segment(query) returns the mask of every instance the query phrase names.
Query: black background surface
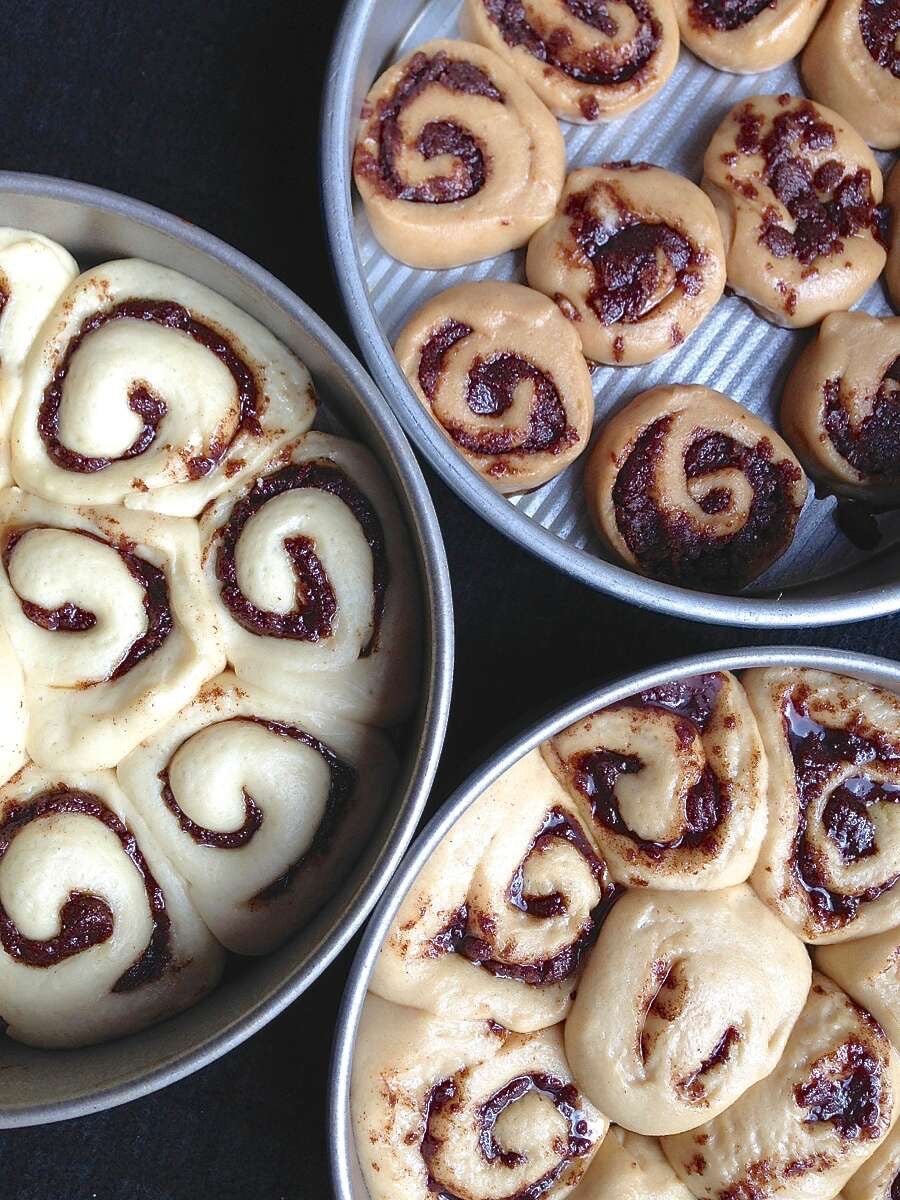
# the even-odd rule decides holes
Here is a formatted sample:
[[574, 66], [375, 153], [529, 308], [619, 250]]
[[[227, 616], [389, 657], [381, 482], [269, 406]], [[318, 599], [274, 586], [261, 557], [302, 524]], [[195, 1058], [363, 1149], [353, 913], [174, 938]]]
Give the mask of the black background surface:
[[[350, 340], [332, 277], [319, 210], [318, 109], [329, 47], [343, 5], [336, 0], [206, 0], [158, 0], [145, 4], [21, 0], [8, 8], [0, 52], [0, 162], [4, 168], [64, 176], [121, 191], [176, 213], [234, 244], [280, 277]], [[324, 1109], [332, 1023], [351, 955], [347, 953], [289, 1010], [248, 1043], [198, 1074], [144, 1100], [82, 1120], [0, 1135], [0, 1196], [26, 1200], [195, 1200], [199, 1196], [256, 1200], [317, 1200], [330, 1194]], [[661, 659], [744, 644], [804, 641], [895, 656], [898, 625], [885, 620], [791, 635], [695, 625], [630, 609], [570, 581], [502, 539], [428, 474], [447, 544], [454, 589], [458, 641], [455, 700], [435, 804], [446, 797], [491, 746], [564, 698]]]

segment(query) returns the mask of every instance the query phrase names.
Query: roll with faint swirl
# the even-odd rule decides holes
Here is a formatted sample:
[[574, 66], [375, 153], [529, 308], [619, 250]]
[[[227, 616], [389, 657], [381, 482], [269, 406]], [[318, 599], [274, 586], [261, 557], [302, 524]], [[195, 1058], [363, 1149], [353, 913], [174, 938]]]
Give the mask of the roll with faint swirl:
[[740, 684], [729, 672], [684, 678], [641, 693], [587, 717], [543, 745], [544, 758], [587, 819], [614, 880], [623, 885], [669, 889], [715, 889], [746, 881], [755, 863], [766, 828], [766, 762], [756, 723]]
[[222, 626], [228, 659], [239, 678], [291, 699], [298, 689], [316, 688], [318, 705], [364, 723], [394, 724], [407, 714], [416, 696], [421, 646], [418, 593], [406, 530], [391, 488], [371, 454], [359, 444], [313, 432], [280, 453], [252, 482], [235, 487], [206, 509], [200, 521], [206, 589]]
[[758, 577], [787, 550], [792, 540], [807, 493], [806, 477], [788, 445], [768, 425], [723, 394], [696, 385], [674, 385], [644, 391], [606, 422], [587, 462], [584, 486], [589, 509], [600, 534], [628, 565], [658, 579], [683, 586], [723, 592], [737, 591]]
[[113, 773], [45, 772], [30, 764], [0, 789], [0, 1013], [8, 1036], [34, 1046], [73, 1047], [102, 1041], [139, 1030], [196, 1002], [219, 981], [224, 955], [193, 908], [183, 884], [116, 783]]
[[821, 324], [816, 339], [807, 346], [793, 368], [785, 386], [781, 406], [781, 428], [809, 472], [827, 488], [847, 496], [889, 505], [900, 501], [900, 317], [883, 319], [860, 313], [831, 313]]
[[552, 214], [562, 188], [565, 168], [565, 148], [557, 122], [526, 83], [497, 55], [484, 47], [458, 40], [437, 40], [427, 43], [386, 71], [374, 84], [364, 104], [354, 159], [354, 174], [374, 235], [390, 255], [415, 268], [446, 268], [478, 261], [522, 245]]
[[900, 1083], [900, 1060], [878, 1023], [823, 976], [814, 973], [809, 997], [775, 1069], [720, 1115], [694, 1131], [663, 1139], [663, 1150], [683, 1181], [698, 1198], [783, 1197], [787, 1200], [830, 1200], [885, 1140], [898, 1115], [897, 1090]]
[[308, 373], [303, 365], [262, 326], [217, 294], [177, 272], [135, 259], [107, 263], [83, 274], [63, 293], [29, 355], [13, 427], [12, 459], [15, 481], [29, 492], [70, 504], [120, 504], [181, 516], [197, 515], [209, 500], [260, 468], [277, 446], [310, 428], [317, 408]]
[[27, 756], [25, 749], [27, 718], [24, 697], [24, 680], [20, 666], [6, 634], [0, 626], [0, 785], [24, 765]]
[[227, 673], [209, 682], [164, 730], [129, 755], [117, 768], [118, 781], [186, 882], [198, 912], [220, 942], [235, 953], [267, 954], [317, 911], [349, 871], [370, 836], [379, 817], [397, 764], [387, 743], [377, 732], [317, 712], [317, 688], [300, 689], [291, 700], [279, 700]]
[[113, 766], [140, 742], [170, 720], [205, 681], [225, 668], [220, 632], [205, 595], [201, 574], [198, 531], [195, 522], [127, 511], [121, 508], [68, 508], [10, 489], [0, 493], [0, 617], [24, 672], [28, 715], [27, 749], [31, 757], [45, 768], [90, 770]]
[[662, 1135], [690, 1130], [722, 1112], [774, 1068], [805, 1001], [810, 983], [810, 963], [803, 944], [778, 921], [745, 884], [714, 893], [628, 891], [615, 905], [587, 962], [565, 1030], [566, 1052], [580, 1086], [616, 1123], [641, 1134]]
[[895, 310], [900, 311], [900, 169], [895, 165], [890, 174], [885, 191], [885, 201], [888, 207], [887, 241], [888, 247], [884, 279], [887, 290]]
[[821, 15], [827, 0], [674, 0], [682, 39], [695, 55], [718, 69], [740, 74], [754, 74], [781, 66], [795, 57], [804, 46]]
[[894, 1200], [900, 1192], [900, 1130], [896, 1124], [875, 1152], [853, 1175], [841, 1192], [842, 1200]]
[[679, 45], [678, 25], [670, 0], [493, 0], [465, 0], [459, 21], [463, 35], [486, 46], [504, 58], [524, 78], [550, 110], [560, 119], [581, 124], [591, 124], [621, 117], [647, 101], [665, 85], [677, 64]]
[[841, 987], [858, 1003], [868, 1010], [882, 1026], [894, 1045], [900, 1044], [900, 977], [897, 966], [900, 956], [900, 928], [895, 927], [878, 934], [830, 945], [818, 945], [812, 954], [816, 967]]
[[647, 362], [679, 346], [702, 322], [722, 296], [725, 282], [725, 252], [715, 211], [705, 194], [691, 181], [650, 164], [624, 162], [574, 171], [567, 179], [556, 216], [531, 239], [525, 268], [530, 285], [554, 299], [577, 330], [587, 357], [602, 363], [633, 365]]
[[734, 106], [720, 125], [706, 151], [702, 184], [717, 210], [727, 252], [727, 283], [765, 318], [783, 327], [803, 327], [817, 324], [828, 313], [847, 309], [859, 301], [885, 266], [879, 211], [884, 186], [877, 161], [861, 137], [836, 111], [786, 94], [754, 96]]
[[746, 672], [744, 683], [762, 735], [769, 763], [769, 819], [767, 831], [752, 882], [759, 895], [808, 943], [828, 943], [863, 937], [900, 924], [900, 795], [900, 697], [863, 681], [821, 671], [773, 667]]
[[443, 1017], [492, 1020], [521, 1033], [548, 1027], [563, 1019], [571, 1006], [583, 960], [616, 893], [591, 833], [535, 749], [510, 769], [475, 802], [438, 845], [405, 898], [379, 956], [371, 981], [372, 991], [394, 1002], [423, 1008]]
[[414, 391], [462, 456], [498, 491], [505, 493], [528, 490], [556, 476], [585, 449], [591, 430], [594, 405], [590, 375], [577, 333], [555, 304], [538, 293], [514, 283], [487, 281], [459, 285], [437, 295], [415, 314], [398, 337], [396, 356]]
[[507, 1200], [514, 1197], [562, 1200], [579, 1181], [608, 1128], [608, 1120], [584, 1098], [574, 1083], [564, 1052], [560, 1026], [525, 1035], [511, 1033], [492, 1022], [443, 1019], [368, 995], [358, 1030], [351, 1086], [351, 1111], [360, 1163], [371, 1200], [427, 1200], [434, 1196], [465, 1200]]
[[612, 1126], [588, 1168], [578, 1192], [579, 1200], [693, 1200], [692, 1194], [682, 1183], [664, 1155], [658, 1140], [629, 1132], [617, 1126]]

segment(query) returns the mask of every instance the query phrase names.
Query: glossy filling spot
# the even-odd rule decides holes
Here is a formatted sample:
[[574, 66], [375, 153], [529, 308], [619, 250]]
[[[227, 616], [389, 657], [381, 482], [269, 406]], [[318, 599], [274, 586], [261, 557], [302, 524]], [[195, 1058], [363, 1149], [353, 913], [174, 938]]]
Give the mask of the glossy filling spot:
[[900, 358], [896, 358], [888, 369], [880, 384], [873, 401], [871, 413], [856, 426], [851, 424], [850, 415], [842, 400], [840, 379], [827, 380], [823, 387], [824, 409], [824, 427], [832, 444], [843, 459], [862, 475], [889, 479], [900, 478]]
[[896, 79], [900, 79], [900, 3], [896, 0], [862, 0], [858, 18], [861, 37], [871, 57], [878, 65], [891, 73]]
[[717, 31], [733, 31], [743, 28], [754, 20], [768, 8], [774, 8], [778, 0], [692, 0], [690, 8], [690, 17], [692, 24], [701, 28], [705, 27]]
[[795, 1101], [804, 1112], [804, 1124], [830, 1123], [844, 1140], [848, 1141], [871, 1140], [883, 1133], [886, 1118], [882, 1111], [884, 1097], [881, 1065], [868, 1048], [857, 1042], [849, 1041], [815, 1063], [807, 1080], [794, 1088]]
[[675, 1082], [678, 1089], [686, 1098], [695, 1103], [702, 1103], [707, 1095], [706, 1077], [714, 1070], [728, 1061], [733, 1049], [741, 1042], [741, 1034], [735, 1026], [728, 1026], [710, 1053], [695, 1071]]

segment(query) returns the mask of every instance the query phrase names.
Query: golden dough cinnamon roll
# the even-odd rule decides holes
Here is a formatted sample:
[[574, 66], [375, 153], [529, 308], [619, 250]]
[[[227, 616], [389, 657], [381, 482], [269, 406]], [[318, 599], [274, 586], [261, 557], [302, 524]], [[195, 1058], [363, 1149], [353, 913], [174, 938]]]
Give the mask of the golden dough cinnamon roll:
[[192, 703], [156, 737], [140, 746], [118, 766], [118, 781], [186, 882], [200, 915], [221, 943], [240, 954], [269, 953], [317, 910], [353, 864], [379, 817], [395, 765], [389, 746], [378, 733], [317, 712], [315, 689], [280, 701], [227, 673], [207, 683]]
[[586, 718], [543, 745], [544, 758], [586, 817], [614, 880], [619, 884], [674, 889], [715, 889], [746, 881], [754, 865], [766, 826], [766, 763], [756, 723], [739, 682], [728, 672], [686, 678], [643, 692]]
[[675, 1134], [695, 1127], [722, 1112], [775, 1067], [805, 1001], [810, 983], [810, 963], [803, 944], [770, 913], [746, 884], [714, 893], [628, 891], [615, 905], [586, 964], [565, 1029], [566, 1051], [574, 1074], [585, 1094], [620, 1126], [648, 1135]]
[[619, 1127], [612, 1126], [586, 1172], [578, 1194], [580, 1200], [692, 1200], [692, 1194], [683, 1184], [665, 1157], [657, 1139], [629, 1132]]
[[816, 968], [840, 986], [858, 1003], [868, 1010], [882, 1026], [894, 1045], [900, 1044], [900, 979], [896, 966], [900, 958], [900, 929], [892, 928], [880, 933], [835, 944], [817, 946], [813, 953]]
[[25, 743], [26, 739], [27, 719], [24, 700], [24, 683], [21, 668], [14, 654], [6, 634], [0, 626], [0, 785], [8, 779], [26, 762]]
[[583, 125], [619, 118], [647, 101], [665, 85], [677, 64], [679, 45], [678, 25], [670, 0], [616, 0], [611, 4], [594, 0], [465, 0], [460, 19], [461, 34], [492, 49], [518, 71], [557, 118]]
[[388, 1000], [426, 1009], [441, 1016], [491, 1020], [520, 1033], [551, 1026], [564, 1018], [571, 1005], [582, 963], [615, 892], [592, 835], [535, 749], [509, 770], [476, 801], [439, 844], [403, 902], [373, 972], [370, 989]]
[[713, 67], [738, 74], [756, 74], [781, 66], [795, 57], [806, 43], [828, 0], [674, 0], [682, 39], [692, 52]]
[[225, 661], [218, 627], [203, 593], [197, 528], [193, 522], [112, 508], [66, 508], [11, 489], [0, 493], [0, 616], [25, 675], [29, 755], [44, 768], [92, 770], [111, 766], [178, 712], [203, 682], [223, 669]]
[[875, 1020], [824, 977], [814, 973], [809, 997], [775, 1069], [721, 1114], [698, 1129], [663, 1139], [663, 1150], [695, 1197], [776, 1197], [830, 1200], [882, 1143], [896, 1119], [900, 1065], [897, 1054]]
[[839, 942], [875, 933], [900, 923], [900, 811], [900, 697], [865, 682], [821, 671], [778, 667], [749, 670], [742, 678], [761, 731], [769, 764], [769, 825], [752, 881], [758, 893], [800, 937], [811, 943]]
[[484, 47], [458, 40], [432, 40], [387, 70], [374, 84], [363, 106], [362, 123], [354, 155], [354, 174], [374, 235], [389, 254], [414, 268], [446, 268], [478, 261], [520, 246], [552, 215], [564, 181], [565, 147], [557, 122], [526, 83], [497, 55]]
[[723, 394], [696, 385], [674, 385], [644, 391], [605, 424], [587, 462], [584, 487], [589, 509], [600, 534], [627, 564], [652, 577], [683, 586], [725, 592], [736, 591], [759, 576], [786, 551], [791, 542], [807, 494], [806, 479], [790, 448], [768, 425]]
[[462, 456], [500, 493], [533, 489], [558, 474], [584, 450], [591, 431], [594, 408], [591, 380], [578, 335], [554, 303], [528, 288], [512, 283], [488, 281], [458, 285], [436, 296], [414, 315], [398, 338], [395, 349], [398, 361], [414, 391]]
[[562, 1200], [579, 1181], [608, 1128], [608, 1120], [578, 1091], [565, 1057], [560, 1026], [525, 1035], [512, 1033], [489, 1021], [450, 1020], [395, 1005], [369, 994], [360, 1020], [351, 1086], [351, 1111], [361, 1166], [371, 1200], [426, 1200], [436, 1195], [463, 1200], [500, 1200], [505, 1197], [530, 1196]]
[[573, 172], [568, 176], [556, 216], [534, 235], [528, 247], [526, 270], [529, 284], [554, 299], [578, 331], [586, 356], [601, 363], [632, 365], [647, 362], [677, 347], [699, 326], [723, 294], [725, 279], [725, 253], [714, 209], [699, 187], [682, 177], [647, 163], [610, 163]]
[[889, 296], [895, 309], [900, 311], [900, 169], [895, 165], [890, 174], [885, 191], [885, 201], [889, 208], [888, 219], [888, 242], [887, 263], [885, 269], [885, 282]]
[[317, 408], [307, 369], [261, 325], [217, 294], [177, 272], [133, 258], [105, 264], [80, 275], [62, 295], [28, 356], [12, 433], [13, 474], [17, 483], [29, 492], [69, 504], [120, 504], [181, 516], [195, 516], [209, 500], [257, 470], [280, 444], [310, 428]]
[[219, 981], [224, 955], [192, 907], [183, 884], [108, 771], [47, 773], [30, 764], [0, 789], [0, 1008], [7, 1035], [28, 1045], [73, 1048], [137, 1031], [196, 1002]]
[[832, 313], [823, 322], [814, 341], [807, 346], [789, 376], [782, 399], [781, 418], [782, 429], [810, 474], [837, 493], [887, 504], [900, 498], [900, 318], [880, 319], [864, 313]]
[[830, 312], [846, 309], [856, 303], [881, 273], [886, 259], [880, 236], [878, 207], [883, 193], [882, 175], [874, 156], [858, 134], [834, 111], [801, 98], [786, 95], [753, 97], [735, 106], [716, 131], [705, 154], [702, 185], [716, 206], [726, 246], [728, 285], [768, 320], [785, 327], [812, 326]]
[[841, 1194], [842, 1200], [893, 1200], [900, 1192], [900, 1130], [896, 1125], [875, 1152], [854, 1174], [844, 1187]]

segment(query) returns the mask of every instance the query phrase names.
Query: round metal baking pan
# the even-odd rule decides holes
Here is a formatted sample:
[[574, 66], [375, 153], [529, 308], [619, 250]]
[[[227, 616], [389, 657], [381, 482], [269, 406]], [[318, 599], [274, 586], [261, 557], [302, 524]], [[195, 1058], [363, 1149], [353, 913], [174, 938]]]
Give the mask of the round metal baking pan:
[[835, 650], [770, 647], [711, 653], [676, 660], [599, 688], [535, 723], [493, 756], [450, 797], [418, 837], [380, 900], [367, 928], [351, 968], [338, 1017], [330, 1074], [329, 1121], [332, 1176], [336, 1200], [370, 1200], [357, 1158], [350, 1112], [350, 1083], [357, 1029], [375, 961], [405, 894], [443, 837], [469, 806], [508, 769], [540, 743], [589, 714], [636, 693], [668, 681], [700, 673], [777, 665], [813, 668], [853, 675], [900, 693], [900, 664], [885, 659]]
[[449, 710], [453, 660], [453, 615], [447, 564], [438, 523], [426, 485], [401, 429], [367, 374], [345, 346], [295, 294], [242, 254], [196, 227], [142, 203], [92, 187], [49, 178], [0, 172], [0, 224], [42, 232], [70, 249], [82, 267], [121, 256], [142, 257], [180, 271], [219, 292], [266, 326], [308, 365], [324, 407], [317, 424], [366, 442], [391, 478], [417, 558], [422, 589], [424, 654], [422, 691], [418, 711], [399, 736], [400, 772], [380, 827], [340, 889], [312, 921], [269, 957], [244, 962], [220, 987], [193, 1008], [139, 1034], [97, 1046], [71, 1051], [39, 1051], [4, 1039], [0, 1045], [0, 1127], [27, 1125], [73, 1117], [116, 1105], [166, 1085], [207, 1064], [253, 1034], [313, 983], [361, 924], [396, 867], [413, 834], [430, 789], [442, 747]]
[[[790, 551], [750, 588], [733, 597], [682, 589], [645, 578], [609, 560], [592, 528], [581, 493], [584, 456], [557, 479], [527, 495], [505, 500], [465, 463], [417, 399], [393, 357], [391, 343], [410, 314], [430, 296], [461, 281], [488, 277], [522, 279], [522, 251], [457, 271], [414, 271], [391, 259], [375, 242], [351, 181], [352, 151], [362, 99], [381, 70], [401, 53], [435, 36], [456, 36], [459, 0], [357, 0], [347, 5], [328, 71], [323, 118], [322, 170], [325, 212], [339, 285], [364, 358], [418, 448], [459, 496], [497, 529], [556, 567], [600, 590], [640, 606], [710, 623], [760, 627], [816, 626], [874, 617], [900, 609], [900, 513], [881, 518], [882, 544], [877, 551], [858, 549], [840, 533], [834, 520], [834, 498], [810, 499]], [[728, 109], [740, 99], [758, 92], [803, 94], [794, 63], [761, 76], [736, 76], [712, 70], [684, 49], [672, 79], [658, 96], [624, 119], [596, 128], [563, 125], [571, 167], [624, 159], [651, 161], [697, 180], [706, 142]], [[696, 382], [720, 389], [773, 423], [784, 377], [805, 337], [770, 325], [735, 297], [725, 297], [701, 328], [681, 348], [642, 368], [600, 368], [593, 377], [600, 419], [641, 390], [667, 382]], [[880, 283], [875, 285], [861, 305], [878, 316], [891, 313]]]

